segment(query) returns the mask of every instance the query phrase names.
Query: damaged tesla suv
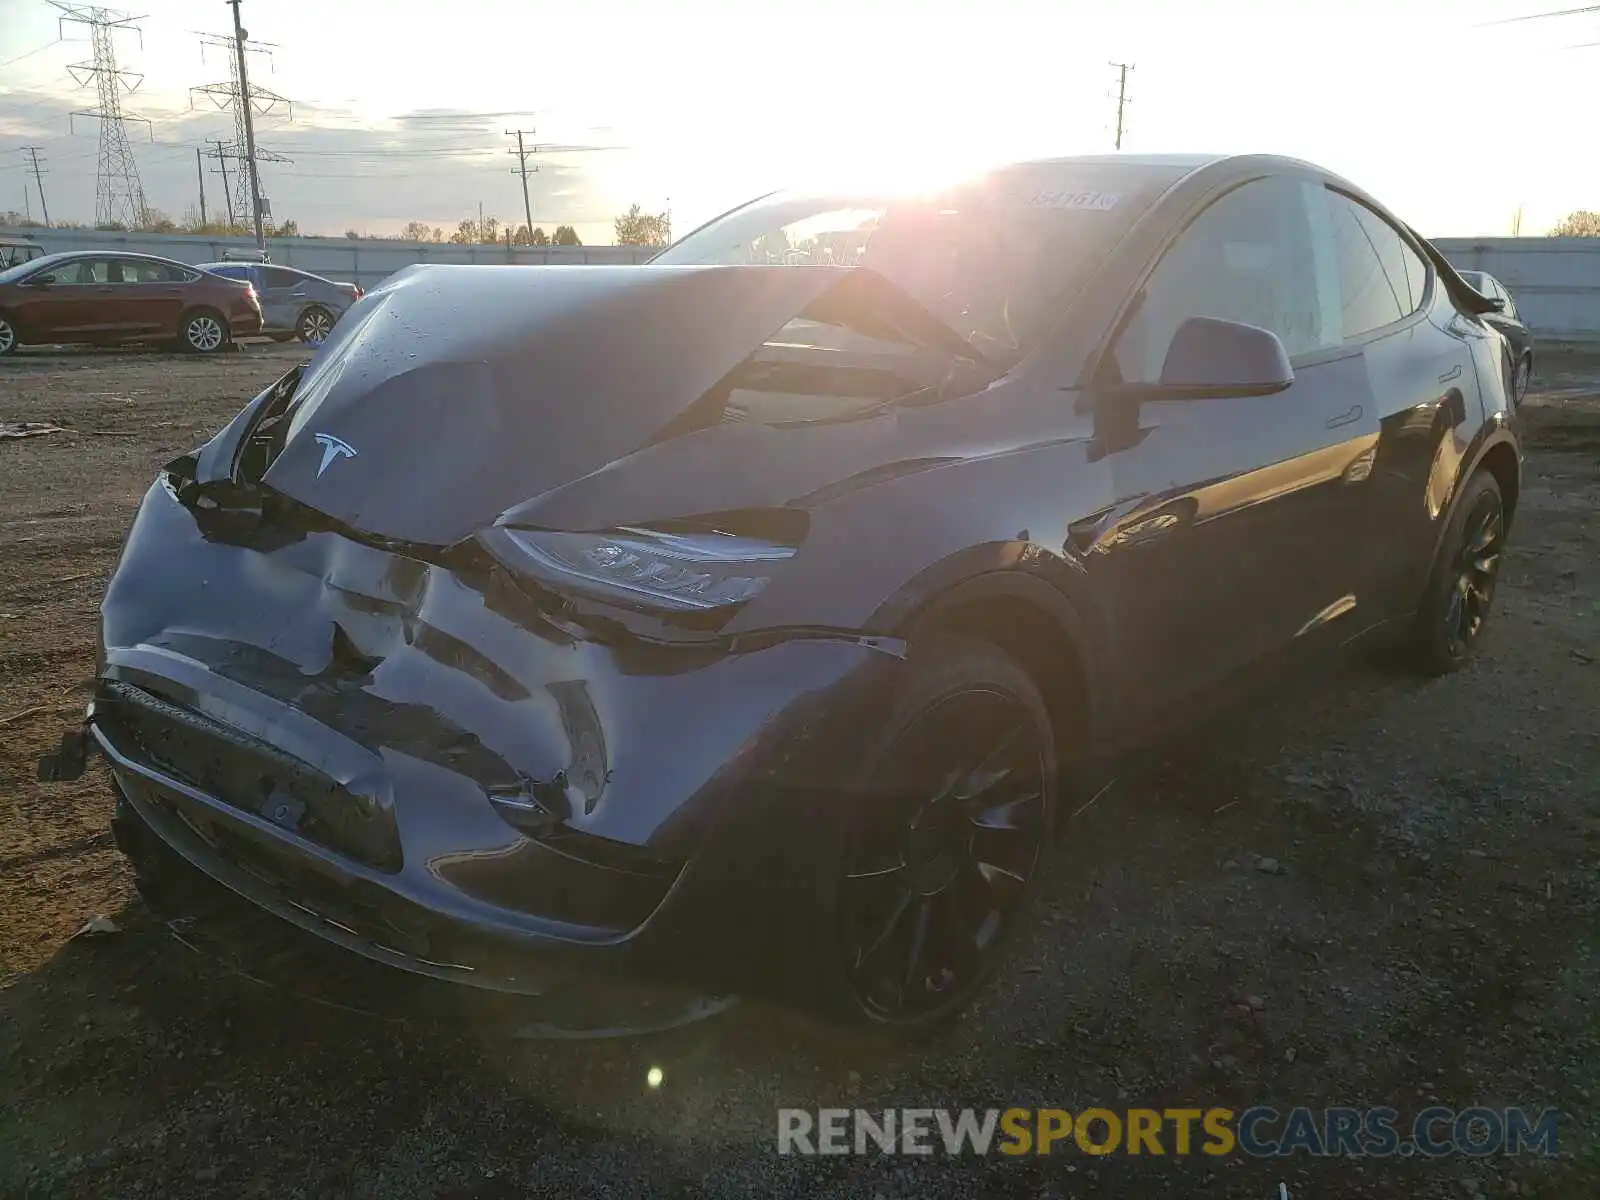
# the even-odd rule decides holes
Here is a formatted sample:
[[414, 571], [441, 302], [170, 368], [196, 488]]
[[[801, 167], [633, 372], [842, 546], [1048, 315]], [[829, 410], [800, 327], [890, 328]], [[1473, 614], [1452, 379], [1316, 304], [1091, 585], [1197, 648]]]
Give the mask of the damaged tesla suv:
[[417, 267], [401, 272], [350, 309], [315, 360], [275, 381], [208, 443], [168, 464], [146, 494], [103, 605], [99, 675], [89, 718], [40, 769], [60, 779], [101, 751], [120, 790], [114, 828], [151, 894], [184, 871], [345, 950], [416, 974], [534, 998], [581, 986], [716, 996], [766, 991], [845, 1021], [907, 1034], [931, 1027], [977, 994], [1023, 922], [1071, 789], [1099, 763], [1266, 672], [1389, 631], [1435, 674], [1464, 662], [1483, 628], [1518, 491], [1521, 459], [1505, 342], [1485, 325], [1486, 304], [1428, 244], [1353, 185], [1290, 159], [1115, 157], [1018, 163], [924, 196], [774, 194], [714, 220], [642, 267]]

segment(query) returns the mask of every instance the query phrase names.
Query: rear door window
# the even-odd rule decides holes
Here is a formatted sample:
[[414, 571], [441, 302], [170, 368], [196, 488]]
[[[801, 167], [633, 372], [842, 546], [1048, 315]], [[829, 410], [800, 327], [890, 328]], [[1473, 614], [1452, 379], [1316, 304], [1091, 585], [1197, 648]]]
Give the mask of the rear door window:
[[174, 273], [167, 264], [156, 262], [126, 262], [123, 267], [124, 280], [131, 283], [152, 284], [171, 283], [174, 278]]
[[103, 286], [121, 284], [132, 279], [125, 279], [123, 259], [84, 259], [79, 266], [79, 278], [75, 281], [82, 284]]
[[264, 267], [259, 269], [265, 277], [265, 287], [291, 289], [297, 287], [302, 282], [303, 278], [299, 273], [276, 267]]

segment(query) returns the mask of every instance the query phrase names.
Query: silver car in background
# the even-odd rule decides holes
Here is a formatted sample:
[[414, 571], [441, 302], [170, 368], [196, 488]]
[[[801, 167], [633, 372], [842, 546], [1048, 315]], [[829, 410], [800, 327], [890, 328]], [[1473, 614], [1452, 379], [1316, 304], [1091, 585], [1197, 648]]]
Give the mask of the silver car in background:
[[296, 337], [308, 345], [321, 345], [343, 312], [363, 296], [363, 289], [355, 283], [332, 281], [304, 271], [262, 262], [227, 261], [199, 265], [199, 270], [252, 283], [259, 298], [264, 318], [263, 333], [278, 342]]

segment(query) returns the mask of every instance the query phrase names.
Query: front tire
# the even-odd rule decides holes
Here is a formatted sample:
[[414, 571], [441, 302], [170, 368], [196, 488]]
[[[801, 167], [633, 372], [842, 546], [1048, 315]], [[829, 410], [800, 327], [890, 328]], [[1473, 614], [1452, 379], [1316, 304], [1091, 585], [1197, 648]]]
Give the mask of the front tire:
[[0, 357], [3, 357], [15, 351], [20, 344], [20, 340], [16, 327], [6, 315], [0, 313]]
[[1028, 910], [1051, 843], [1057, 785], [1057, 749], [1047, 707], [1029, 675], [997, 646], [970, 638], [936, 637], [914, 652], [887, 719], [843, 801], [836, 848], [824, 874], [817, 979], [822, 1010], [844, 1024], [898, 1037], [916, 1037], [931, 1032], [966, 1006], [993, 977]]
[[1482, 637], [1499, 574], [1506, 536], [1506, 521], [1500, 488], [1493, 474], [1479, 469], [1463, 486], [1416, 618], [1411, 640], [1414, 662], [1423, 673], [1436, 676], [1451, 673], [1465, 665]]
[[180, 329], [180, 344], [185, 351], [200, 354], [212, 354], [224, 349], [230, 342], [227, 326], [220, 314], [210, 309], [201, 309], [188, 314], [185, 318]]
[[303, 311], [298, 322], [296, 333], [300, 340], [306, 345], [319, 346], [327, 339], [335, 321], [333, 314], [321, 306], [313, 305]]
[[1518, 362], [1513, 375], [1513, 405], [1520, 405], [1528, 391], [1531, 379], [1532, 365], [1532, 359], [1531, 354], [1524, 354]]

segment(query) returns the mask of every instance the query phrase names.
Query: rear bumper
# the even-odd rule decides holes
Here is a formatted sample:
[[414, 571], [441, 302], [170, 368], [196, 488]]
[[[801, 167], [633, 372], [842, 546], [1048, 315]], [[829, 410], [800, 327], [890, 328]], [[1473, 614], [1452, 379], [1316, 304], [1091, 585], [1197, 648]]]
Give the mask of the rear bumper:
[[263, 320], [260, 312], [240, 312], [236, 311], [230, 317], [230, 331], [234, 337], [245, 337], [258, 336], [264, 331]]
[[165, 846], [238, 895], [316, 936], [392, 967], [494, 990], [539, 994], [564, 972], [637, 974], [742, 990], [791, 969], [782, 951], [815, 912], [817, 856], [826, 854], [842, 777], [899, 667], [898, 658], [845, 637], [783, 640], [743, 653], [579, 641], [440, 568], [322, 532], [252, 546], [201, 533], [193, 514], [159, 483], [148, 493], [103, 606], [101, 684], [90, 726], [131, 806]]

